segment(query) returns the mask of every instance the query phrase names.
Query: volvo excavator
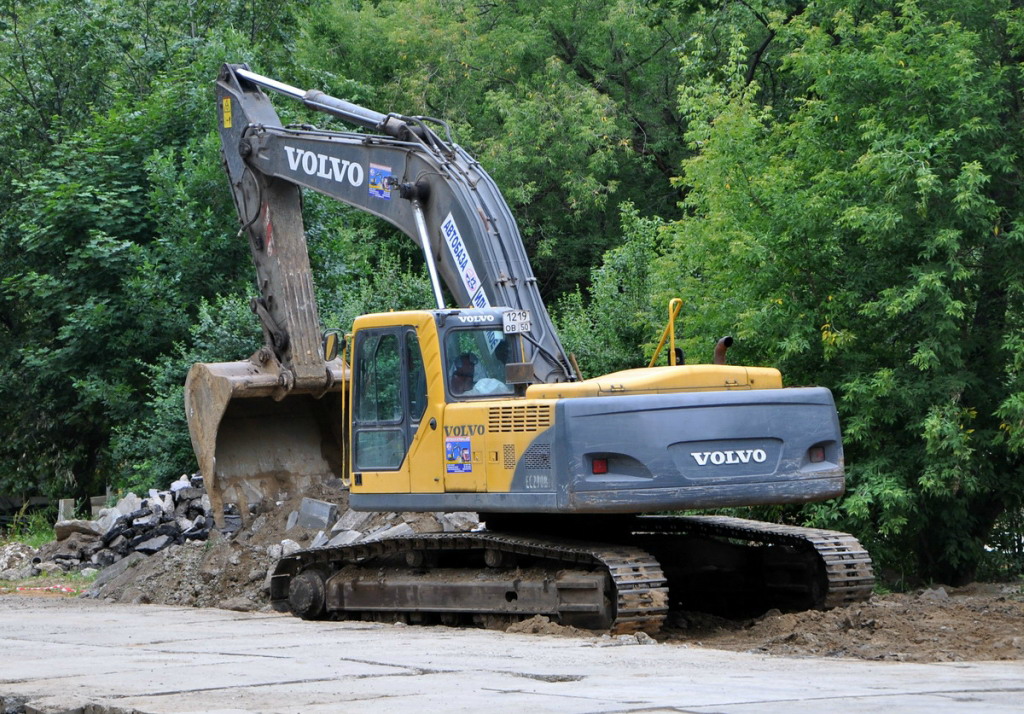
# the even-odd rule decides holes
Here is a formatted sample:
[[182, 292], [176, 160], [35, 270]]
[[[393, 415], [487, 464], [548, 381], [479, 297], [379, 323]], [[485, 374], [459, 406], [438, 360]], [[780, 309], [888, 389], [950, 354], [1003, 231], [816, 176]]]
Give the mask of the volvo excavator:
[[[659, 630], [670, 607], [827, 608], [864, 600], [874, 585], [869, 555], [850, 534], [720, 516], [664, 515], [672, 512], [822, 501], [844, 493], [844, 462], [838, 419], [831, 392], [821, 387], [785, 388], [776, 369], [710, 364], [651, 366], [583, 380], [561, 344], [541, 297], [514, 218], [494, 182], [477, 161], [453, 141], [446, 123], [435, 118], [382, 114], [314, 90], [305, 91], [257, 74], [244, 65], [224, 65], [216, 85], [222, 156], [242, 228], [252, 250], [259, 294], [251, 303], [262, 325], [265, 345], [246, 361], [192, 365], [184, 388], [190, 436], [218, 520], [232, 503], [244, 519], [280, 499], [338, 479], [347, 486], [350, 508], [367, 511], [430, 512], [476, 511], [486, 527], [473, 532], [424, 534], [302, 550], [279, 560], [271, 576], [272, 606], [305, 618], [396, 618], [416, 622], [486, 624], [543, 615], [559, 623], [620, 633]], [[302, 219], [302, 190], [316, 191], [388, 221], [416, 242], [423, 256], [436, 304], [429, 309], [363, 315], [354, 320], [340, 353], [320, 327]], [[283, 125], [264, 90], [289, 97], [358, 129], [342, 131]]]

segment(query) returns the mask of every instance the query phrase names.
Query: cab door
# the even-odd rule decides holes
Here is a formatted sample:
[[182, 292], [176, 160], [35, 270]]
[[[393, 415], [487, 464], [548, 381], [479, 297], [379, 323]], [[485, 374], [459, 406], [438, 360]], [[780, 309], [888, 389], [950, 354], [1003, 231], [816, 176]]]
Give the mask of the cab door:
[[422, 355], [414, 329], [407, 326], [363, 329], [356, 334], [353, 358], [354, 375], [352, 400], [353, 408], [352, 430], [354, 486], [365, 486], [372, 492], [393, 493], [410, 492], [409, 470], [406, 458], [427, 405], [426, 380]]

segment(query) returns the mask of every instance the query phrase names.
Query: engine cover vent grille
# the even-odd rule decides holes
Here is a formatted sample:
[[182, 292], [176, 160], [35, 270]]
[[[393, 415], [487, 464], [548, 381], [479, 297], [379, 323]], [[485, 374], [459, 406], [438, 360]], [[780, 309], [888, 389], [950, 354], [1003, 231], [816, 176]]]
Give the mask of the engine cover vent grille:
[[504, 468], [507, 470], [514, 470], [516, 465], [515, 448], [513, 444], [503, 444], [503, 458]]
[[542, 443], [544, 444], [533, 444], [523, 454], [523, 459], [524, 467], [528, 470], [536, 470], [545, 471], [550, 470], [551, 466], [550, 459], [550, 444]]
[[529, 432], [535, 432], [550, 427], [552, 422], [552, 405], [519, 405], [515, 406], [490, 407], [488, 429], [492, 433]]

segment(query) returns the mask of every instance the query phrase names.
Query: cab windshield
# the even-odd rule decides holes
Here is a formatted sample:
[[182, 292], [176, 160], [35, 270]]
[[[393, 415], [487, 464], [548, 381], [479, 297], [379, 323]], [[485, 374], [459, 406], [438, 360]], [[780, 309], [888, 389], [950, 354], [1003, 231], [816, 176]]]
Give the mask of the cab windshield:
[[450, 394], [458, 398], [486, 397], [514, 394], [514, 387], [505, 381], [505, 366], [507, 362], [515, 362], [516, 336], [504, 334], [502, 329], [486, 328], [452, 330], [445, 336], [446, 374]]

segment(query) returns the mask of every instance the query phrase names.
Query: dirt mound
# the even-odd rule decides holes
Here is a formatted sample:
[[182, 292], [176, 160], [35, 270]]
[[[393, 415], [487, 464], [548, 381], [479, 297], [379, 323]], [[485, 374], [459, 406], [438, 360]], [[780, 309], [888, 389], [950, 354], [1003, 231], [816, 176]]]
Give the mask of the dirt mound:
[[563, 637], [594, 637], [594, 632], [570, 626], [566, 626], [552, 622], [548, 617], [540, 615], [534, 616], [509, 626], [504, 630], [509, 633], [528, 634], [539, 634]]
[[659, 640], [670, 643], [698, 644], [710, 648], [780, 655], [846, 657], [863, 659], [926, 662], [1024, 659], [1024, 585], [975, 584], [959, 589], [935, 588], [908, 594], [893, 594], [872, 597], [868, 602], [825, 612], [780, 613], [772, 611], [756, 619], [733, 621], [697, 613], [674, 613]]

